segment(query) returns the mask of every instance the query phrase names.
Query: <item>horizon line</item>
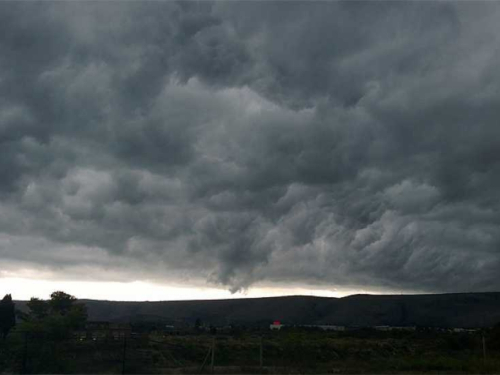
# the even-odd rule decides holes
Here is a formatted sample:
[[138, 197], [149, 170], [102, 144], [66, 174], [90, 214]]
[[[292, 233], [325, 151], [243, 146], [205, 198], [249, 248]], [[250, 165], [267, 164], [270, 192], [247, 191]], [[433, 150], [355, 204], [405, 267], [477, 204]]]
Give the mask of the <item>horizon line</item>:
[[[77, 301], [115, 302], [122, 303], [154, 303], [177, 302], [209, 302], [243, 300], [271, 299], [288, 298], [309, 298], [332, 299], [337, 299], [335, 300], [350, 298], [358, 296], [390, 297], [407, 297], [430, 296], [477, 294], [491, 294], [500, 293], [500, 291], [476, 291], [472, 292], [444, 292], [408, 293], [402, 293], [398, 294], [390, 293], [354, 293], [349, 295], [338, 297], [314, 295], [304, 295], [300, 294], [294, 295], [267, 296], [253, 297], [218, 298], [208, 299], [196, 299], [184, 300], [180, 299], [166, 300], [116, 300], [104, 299], [82, 298], [77, 297]], [[29, 302], [29, 300], [23, 299], [14, 299], [13, 302]], [[40, 299], [44, 301], [49, 299]]]

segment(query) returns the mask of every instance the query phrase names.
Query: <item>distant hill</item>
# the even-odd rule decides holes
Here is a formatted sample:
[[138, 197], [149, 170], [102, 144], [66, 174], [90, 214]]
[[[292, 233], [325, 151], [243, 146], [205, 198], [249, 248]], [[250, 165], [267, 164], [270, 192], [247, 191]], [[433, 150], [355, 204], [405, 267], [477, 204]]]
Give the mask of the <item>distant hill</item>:
[[[222, 325], [231, 324], [252, 326], [266, 325], [276, 319], [285, 324], [327, 324], [351, 326], [375, 326], [380, 325], [403, 326], [468, 327], [492, 326], [500, 322], [500, 292], [485, 293], [432, 294], [428, 295], [355, 295], [342, 298], [333, 298], [302, 296], [216, 300], [147, 302], [124, 302], [84, 300], [88, 308], [90, 320], [101, 320], [121, 322], [142, 321], [159, 321], [169, 324], [193, 324], [198, 317], [206, 324]], [[17, 301], [17, 308], [25, 309], [25, 302]]]

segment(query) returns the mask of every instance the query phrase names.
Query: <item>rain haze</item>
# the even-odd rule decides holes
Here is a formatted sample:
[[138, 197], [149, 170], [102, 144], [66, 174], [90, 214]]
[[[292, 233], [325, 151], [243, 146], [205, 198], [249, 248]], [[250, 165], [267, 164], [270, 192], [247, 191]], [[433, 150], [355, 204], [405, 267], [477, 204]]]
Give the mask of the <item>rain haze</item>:
[[165, 300], [304, 294], [339, 296], [355, 293], [423, 293], [495, 291], [500, 289], [500, 74], [500, 2], [227, 2], [43, 2], [0, 2], [0, 295], [11, 292], [14, 298], [45, 297], [59, 288], [81, 297], [117, 300]]

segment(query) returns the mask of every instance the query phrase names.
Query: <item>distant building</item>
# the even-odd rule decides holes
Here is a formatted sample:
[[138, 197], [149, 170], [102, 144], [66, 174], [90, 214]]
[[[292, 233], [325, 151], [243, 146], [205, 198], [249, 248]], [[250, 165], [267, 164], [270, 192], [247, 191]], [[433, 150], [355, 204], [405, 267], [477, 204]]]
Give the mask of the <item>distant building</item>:
[[477, 329], [473, 329], [459, 328], [453, 328], [451, 331], [455, 333], [474, 333], [478, 331]]
[[301, 325], [297, 327], [311, 328], [318, 329], [326, 331], [344, 331], [346, 330], [345, 326], [331, 325]]
[[316, 327], [326, 331], [345, 331], [345, 326], [331, 325], [320, 325]]
[[93, 340], [106, 339], [112, 339], [116, 340], [125, 338], [131, 336], [131, 328], [130, 324], [122, 323], [114, 323], [106, 321], [89, 321], [86, 325], [84, 331], [77, 332], [77, 336], [81, 339], [89, 339]]
[[233, 326], [231, 325], [224, 325], [226, 326], [218, 327], [218, 329], [222, 332], [231, 332], [233, 330]]
[[416, 329], [416, 327], [412, 326], [389, 326], [386, 325], [382, 326], [378, 326], [372, 327], [376, 330], [381, 331], [415, 331]]
[[414, 326], [403, 326], [401, 327], [393, 327], [394, 330], [407, 331], [416, 331], [416, 327]]
[[275, 321], [270, 325], [270, 329], [273, 330], [280, 330], [283, 326], [280, 321]]

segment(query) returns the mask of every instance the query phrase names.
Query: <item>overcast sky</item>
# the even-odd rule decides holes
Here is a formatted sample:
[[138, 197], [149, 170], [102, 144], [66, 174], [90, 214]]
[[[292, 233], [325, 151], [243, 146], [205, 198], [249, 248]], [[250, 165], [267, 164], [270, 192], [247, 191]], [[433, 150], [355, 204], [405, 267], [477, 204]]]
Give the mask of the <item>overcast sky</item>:
[[[0, 276], [2, 291], [19, 292], [29, 280], [62, 280], [108, 287], [107, 297], [113, 299], [121, 282], [154, 283], [159, 287], [183, 287], [200, 294], [206, 288], [236, 292], [259, 290], [268, 295], [307, 288], [332, 293], [364, 290], [408, 292], [492, 291], [500, 289], [500, 132], [500, 4], [496, 2], [283, 2], [0, 2]], [[166, 292], [161, 298], [176, 298]]]

